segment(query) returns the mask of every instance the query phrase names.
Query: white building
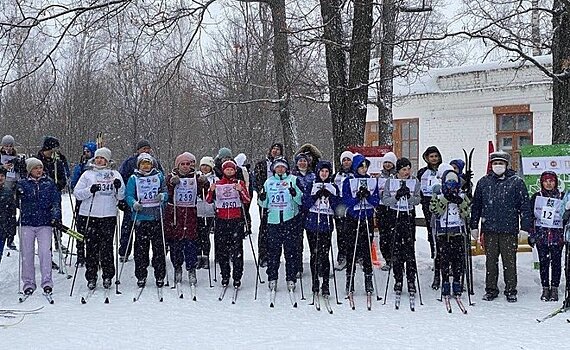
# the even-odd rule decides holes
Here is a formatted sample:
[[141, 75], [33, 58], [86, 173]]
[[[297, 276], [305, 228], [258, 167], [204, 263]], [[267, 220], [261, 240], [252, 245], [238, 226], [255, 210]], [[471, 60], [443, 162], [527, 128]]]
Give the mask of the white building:
[[[434, 145], [439, 148], [445, 162], [458, 158], [464, 158], [462, 148], [469, 150], [474, 147], [473, 168], [476, 180], [486, 173], [488, 141], [493, 141], [495, 148], [510, 152], [514, 161], [513, 168], [518, 168], [518, 151], [520, 146], [528, 144], [550, 144], [552, 135], [551, 129], [552, 119], [552, 80], [531, 63], [509, 62], [481, 64], [443, 69], [431, 69], [414, 84], [406, 84], [400, 81], [395, 81], [394, 120], [394, 151], [399, 156], [405, 156], [411, 159], [416, 169], [425, 165], [421, 157], [422, 152], [429, 146]], [[371, 103], [368, 108], [365, 142], [367, 146], [377, 145], [377, 107]], [[551, 66], [551, 56], [534, 57], [542, 65]], [[375, 100], [375, 89], [371, 89], [371, 99]], [[372, 65], [370, 74], [374, 75], [377, 69]]]

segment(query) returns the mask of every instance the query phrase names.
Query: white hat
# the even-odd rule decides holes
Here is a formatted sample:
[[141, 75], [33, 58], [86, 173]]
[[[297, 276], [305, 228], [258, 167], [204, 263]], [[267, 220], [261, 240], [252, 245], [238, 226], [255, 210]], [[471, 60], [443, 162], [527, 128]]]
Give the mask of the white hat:
[[39, 166], [43, 167], [43, 163], [38, 159], [34, 157], [30, 157], [32, 158], [27, 158], [25, 162], [26, 162], [26, 169], [29, 174], [35, 167]]
[[1, 143], [1, 145], [4, 146], [10, 145], [14, 145], [15, 141], [14, 137], [10, 135], [6, 135], [2, 138]]
[[144, 160], [151, 162], [153, 165], [153, 167], [156, 167], [155, 161], [153, 157], [150, 154], [146, 153], [143, 152], [142, 154], [141, 152], [137, 158], [137, 168], [139, 168], [141, 162]]
[[340, 157], [340, 161], [342, 164], [343, 159], [346, 158], [350, 158], [348, 159], [352, 160], [354, 155], [351, 151], [345, 151], [341, 153]]
[[387, 152], [382, 158], [383, 163], [385, 162], [389, 162], [396, 166], [397, 159], [396, 155], [392, 152]]
[[95, 151], [94, 157], [103, 157], [108, 162], [112, 161], [111, 160], [111, 153], [110, 149], [106, 148], [107, 147], [103, 147], [98, 149]]
[[234, 159], [238, 166], [243, 166], [247, 158], [245, 154], [243, 153], [239, 153]]
[[208, 156], [204, 156], [200, 161], [200, 166], [204, 165], [208, 165], [209, 166], [213, 169], [215, 166], [214, 160], [213, 157]]

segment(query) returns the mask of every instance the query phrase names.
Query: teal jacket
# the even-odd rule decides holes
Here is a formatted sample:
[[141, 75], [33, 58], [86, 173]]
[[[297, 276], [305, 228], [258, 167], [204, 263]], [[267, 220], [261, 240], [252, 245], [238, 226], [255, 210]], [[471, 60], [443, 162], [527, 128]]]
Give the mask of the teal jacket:
[[149, 174], [144, 175], [136, 170], [134, 174], [129, 178], [125, 192], [125, 200], [133, 212], [132, 216], [134, 219], [136, 214], [136, 221], [159, 221], [161, 217], [161, 209], [159, 206], [153, 207], [146, 207], [138, 212], [134, 211], [133, 206], [136, 201], [141, 202], [141, 197], [137, 190], [137, 180], [143, 178], [149, 178], [157, 174], [159, 183], [157, 186], [158, 188], [158, 192], [153, 194], [163, 193], [164, 197], [161, 204], [162, 208], [166, 204], [168, 199], [167, 190], [165, 183], [164, 175], [159, 171], [153, 168]]
[[[299, 180], [296, 176], [288, 174], [281, 176], [275, 174], [267, 179], [264, 184], [264, 193], [267, 195], [264, 201], [258, 201], [260, 206], [267, 209], [268, 221], [269, 224], [279, 224], [292, 219], [299, 213], [299, 208], [302, 204], [302, 197], [303, 193], [301, 189], [301, 185]], [[291, 187], [295, 189], [295, 196], [291, 196], [289, 189]]]

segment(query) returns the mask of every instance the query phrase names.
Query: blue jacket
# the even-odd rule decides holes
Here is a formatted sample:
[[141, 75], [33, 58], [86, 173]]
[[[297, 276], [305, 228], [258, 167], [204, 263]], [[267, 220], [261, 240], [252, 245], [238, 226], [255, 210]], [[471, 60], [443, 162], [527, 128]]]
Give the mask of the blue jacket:
[[0, 225], [3, 231], [6, 232], [11, 228], [13, 228], [16, 222], [16, 206], [15, 202], [14, 193], [7, 185], [3, 185], [5, 186], [0, 187]]
[[[306, 213], [305, 217], [304, 228], [309, 231], [324, 232], [332, 232], [334, 228], [334, 211], [340, 200], [340, 191], [336, 185], [332, 183], [330, 178], [323, 182], [318, 179], [308, 184], [304, 191], [302, 200], [303, 204], [303, 208]], [[330, 194], [328, 198], [329, 202], [329, 207], [333, 210], [333, 214], [328, 215], [323, 213], [319, 213], [311, 212], [310, 210], [319, 199], [316, 195], [311, 195], [314, 186], [321, 186], [326, 183], [331, 184], [336, 191], [336, 194]]]
[[[75, 165], [70, 181], [71, 190], [73, 190], [77, 184], [79, 180], [80, 177], [86, 169], [86, 165], [89, 160], [82, 156], [80, 162]], [[91, 154], [93, 158], [96, 150], [97, 150], [97, 146], [96, 143], [92, 142], [88, 142], [84, 144], [83, 145], [83, 151], [86, 147], [91, 153]]]
[[125, 200], [131, 209], [133, 220], [136, 214], [136, 221], [151, 221], [160, 220], [160, 207], [146, 207], [138, 212], [134, 211], [133, 206], [135, 202], [140, 200], [137, 194], [136, 186], [137, 178], [141, 177], [152, 176], [158, 174], [160, 185], [158, 193], [163, 193], [164, 197], [161, 206], [164, 207], [168, 200], [167, 189], [163, 173], [153, 168], [148, 175], [144, 175], [136, 171], [128, 180], [125, 192]]
[[492, 172], [480, 179], [477, 183], [472, 202], [470, 226], [472, 230], [477, 228], [481, 219], [481, 229], [482, 233], [499, 233], [518, 234], [519, 230], [519, 217], [520, 219], [520, 228], [525, 231], [530, 232], [532, 228], [533, 218], [529, 197], [526, 187], [522, 179], [513, 170], [508, 169], [502, 178]]
[[[359, 219], [359, 213], [362, 214], [368, 218], [372, 218], [374, 213], [374, 208], [380, 204], [379, 192], [377, 184], [370, 192], [370, 195], [366, 199], [373, 208], [364, 209], [360, 210], [360, 205], [361, 201], [357, 197], [353, 197], [350, 184], [350, 178], [346, 178], [343, 182], [342, 191], [342, 203], [346, 208], [346, 214], [355, 219]], [[352, 168], [355, 179], [371, 178], [371, 176], [367, 174], [363, 176], [357, 173], [358, 168], [364, 161], [368, 162], [364, 156], [360, 155], [356, 155], [353, 159]]]
[[61, 220], [61, 194], [53, 181], [44, 175], [40, 179], [36, 180], [30, 177], [23, 179], [18, 182], [19, 203], [21, 211], [21, 224], [24, 226], [31, 226], [35, 227], [51, 225], [52, 220]]

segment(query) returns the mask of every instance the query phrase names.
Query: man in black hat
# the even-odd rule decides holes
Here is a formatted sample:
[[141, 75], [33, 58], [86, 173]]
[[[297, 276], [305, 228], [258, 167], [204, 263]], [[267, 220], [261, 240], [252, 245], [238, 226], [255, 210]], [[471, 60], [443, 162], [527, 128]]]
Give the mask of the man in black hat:
[[[131, 211], [127, 204], [123, 201], [120, 201], [118, 207], [124, 212], [121, 227], [119, 254], [121, 262], [127, 261], [130, 254], [132, 249], [132, 238], [130, 243], [129, 241], [129, 237], [133, 223], [131, 215]], [[134, 174], [135, 169], [137, 169], [137, 158], [142, 153], [152, 154], [153, 152], [150, 142], [146, 139], [142, 139], [135, 145], [135, 153], [124, 161], [120, 166], [118, 170], [122, 177], [125, 184], [128, 183], [129, 178]], [[157, 169], [164, 174], [164, 171], [159, 161], [155, 158], [157, 165]]]
[[479, 240], [479, 221], [481, 221], [481, 232], [484, 236], [483, 243], [486, 256], [486, 294], [483, 296], [483, 300], [491, 301], [498, 297], [499, 291], [497, 284], [499, 271], [498, 264], [499, 254], [502, 260], [505, 288], [504, 292], [508, 302], [517, 302], [517, 277], [516, 256], [519, 238], [528, 237], [528, 233], [532, 226], [533, 218], [529, 197], [524, 181], [512, 169], [508, 169], [510, 161], [510, 154], [500, 151], [491, 153], [489, 160], [492, 167], [491, 171], [477, 182], [472, 203], [470, 226], [473, 239]]

